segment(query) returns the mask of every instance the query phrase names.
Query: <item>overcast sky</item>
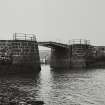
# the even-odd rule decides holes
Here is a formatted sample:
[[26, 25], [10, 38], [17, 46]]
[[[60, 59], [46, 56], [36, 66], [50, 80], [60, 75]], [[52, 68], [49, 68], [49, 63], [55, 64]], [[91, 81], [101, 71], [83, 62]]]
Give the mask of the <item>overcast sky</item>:
[[86, 39], [90, 39], [93, 45], [94, 44], [101, 45], [105, 45], [105, 0], [0, 0], [0, 39], [8, 39], [15, 32], [19, 32], [36, 34], [38, 39], [38, 40], [43, 41], [49, 40], [50, 41], [54, 41], [58, 40], [63, 42], [64, 41], [68, 42], [68, 40], [75, 39], [81, 39], [79, 38]]

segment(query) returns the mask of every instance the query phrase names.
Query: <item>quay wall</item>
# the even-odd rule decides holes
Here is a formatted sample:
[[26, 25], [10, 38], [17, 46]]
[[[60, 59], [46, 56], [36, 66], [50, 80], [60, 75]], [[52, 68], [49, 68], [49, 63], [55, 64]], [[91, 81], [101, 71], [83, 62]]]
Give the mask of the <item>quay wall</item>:
[[89, 44], [73, 44], [71, 45], [67, 48], [51, 48], [51, 59], [50, 64], [51, 68], [58, 68], [62, 69], [61, 68], [65, 69], [74, 68], [98, 68], [105, 67], [105, 46], [93, 46]]
[[95, 67], [100, 68], [104, 68], [105, 66], [105, 46], [94, 46], [93, 55], [91, 58], [91, 64], [90, 62], [88, 66], [94, 68]]
[[51, 49], [51, 62], [50, 64], [52, 68], [62, 68], [66, 69], [67, 67], [67, 69], [72, 68], [84, 68], [88, 67], [88, 64], [90, 64], [92, 60], [93, 52], [93, 46], [91, 46], [87, 44], [74, 44], [72, 45], [71, 45], [67, 48], [64, 49], [64, 48]]
[[8, 63], [10, 64], [5, 64], [5, 62], [3, 63], [0, 62], [0, 69], [2, 72], [3, 73], [34, 73], [39, 72], [41, 68], [40, 65], [40, 61], [39, 54], [38, 45], [36, 41], [20, 40], [0, 40], [0, 59], [4, 59], [4, 61], [7, 56], [10, 60], [11, 58], [11, 62]]
[[91, 59], [93, 55], [93, 46], [91, 46], [87, 44], [75, 44], [70, 46], [72, 46], [72, 50], [71, 53], [72, 51], [71, 60], [71, 67], [74, 68], [84, 68], [88, 67], [87, 63], [90, 64], [91, 63]]

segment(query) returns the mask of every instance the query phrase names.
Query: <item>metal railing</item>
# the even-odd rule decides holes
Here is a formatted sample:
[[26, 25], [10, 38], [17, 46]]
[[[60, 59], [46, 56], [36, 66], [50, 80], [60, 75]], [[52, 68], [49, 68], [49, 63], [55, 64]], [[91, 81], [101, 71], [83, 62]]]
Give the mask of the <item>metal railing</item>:
[[74, 40], [69, 40], [69, 45], [76, 44], [84, 44], [89, 45], [90, 44], [90, 40], [80, 39], [72, 39]]
[[18, 33], [14, 33], [13, 36], [13, 40], [25, 40], [36, 41], [36, 36], [34, 34], [30, 34]]

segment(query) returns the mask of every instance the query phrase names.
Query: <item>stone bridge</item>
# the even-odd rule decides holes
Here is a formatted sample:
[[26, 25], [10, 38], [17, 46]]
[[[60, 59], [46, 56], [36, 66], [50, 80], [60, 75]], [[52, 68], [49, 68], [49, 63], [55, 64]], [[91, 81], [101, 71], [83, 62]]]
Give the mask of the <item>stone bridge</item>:
[[73, 40], [72, 43], [68, 44], [64, 44], [56, 42], [49, 41], [47, 42], [38, 42], [38, 45], [46, 47], [51, 48], [51, 59], [50, 66], [53, 68], [66, 68], [64, 69], [68, 68], [67, 69], [71, 67], [86, 67], [89, 61], [89, 64], [91, 60], [87, 59], [90, 58], [93, 56], [93, 46], [91, 46], [87, 40]]

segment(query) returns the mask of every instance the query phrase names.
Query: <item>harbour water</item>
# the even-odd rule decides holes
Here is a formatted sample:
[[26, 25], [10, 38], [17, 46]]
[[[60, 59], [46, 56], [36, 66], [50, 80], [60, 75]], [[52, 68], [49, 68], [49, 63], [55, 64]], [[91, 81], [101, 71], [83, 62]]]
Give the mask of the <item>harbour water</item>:
[[36, 99], [34, 100], [43, 101], [44, 101], [45, 105], [105, 105], [105, 69], [101, 69], [83, 70], [67, 70], [69, 71], [63, 70], [52, 70], [49, 65], [42, 65], [42, 69], [40, 73], [37, 75], [33, 77], [26, 77], [18, 76], [12, 77], [14, 76], [8, 77], [0, 77], [0, 86], [5, 85], [14, 87], [18, 87], [21, 91], [22, 90], [26, 91], [29, 95], [31, 97]]

